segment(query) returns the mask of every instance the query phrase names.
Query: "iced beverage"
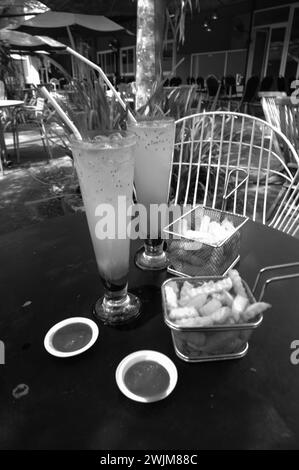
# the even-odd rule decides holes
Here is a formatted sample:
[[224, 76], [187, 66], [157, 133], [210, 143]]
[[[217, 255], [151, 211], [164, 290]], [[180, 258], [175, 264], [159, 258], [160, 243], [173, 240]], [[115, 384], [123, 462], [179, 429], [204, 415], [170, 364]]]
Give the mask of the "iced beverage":
[[133, 132], [137, 139], [136, 146], [135, 179], [135, 183], [138, 202], [148, 207], [153, 204], [167, 203], [168, 195], [169, 182], [174, 144], [174, 137], [175, 129], [174, 120], [170, 119], [162, 119], [164, 120], [144, 121], [140, 121], [129, 126], [129, 130]]
[[[120, 237], [118, 220], [126, 220], [119, 211], [125, 211], [132, 203], [134, 168], [134, 156], [135, 138], [133, 134], [122, 132], [108, 132], [89, 139], [78, 141], [73, 140], [71, 143], [89, 228], [99, 272], [104, 284], [106, 291], [105, 297], [98, 302], [96, 307], [100, 317], [104, 315], [106, 323], [119, 323], [124, 320], [128, 312], [126, 308], [130, 299], [127, 293], [127, 277], [129, 269], [129, 257], [130, 239], [123, 229]], [[114, 307], [114, 318], [111, 310], [116, 301], [119, 308], [117, 314]], [[102, 312], [103, 308], [106, 312]]]
[[[166, 221], [159, 221], [150, 217], [150, 206], [154, 204], [160, 205], [168, 203], [168, 195], [175, 134], [175, 124], [174, 120], [165, 118], [160, 120], [145, 120], [129, 125], [128, 129], [135, 134], [137, 139], [135, 151], [135, 184], [138, 203], [144, 205], [147, 211], [147, 233], [143, 235], [149, 239], [145, 244], [145, 251], [139, 252], [135, 260], [137, 265], [143, 269], [164, 269], [167, 265], [166, 255], [163, 251], [163, 243], [161, 236], [163, 225], [167, 225]], [[156, 233], [155, 240], [150, 240], [150, 233]]]

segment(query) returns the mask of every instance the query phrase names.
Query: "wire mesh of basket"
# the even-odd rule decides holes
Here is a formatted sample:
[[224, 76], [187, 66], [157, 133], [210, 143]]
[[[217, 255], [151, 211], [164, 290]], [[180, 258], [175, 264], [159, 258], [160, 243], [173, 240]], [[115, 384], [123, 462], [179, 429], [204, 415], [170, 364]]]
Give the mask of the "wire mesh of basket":
[[[167, 242], [170, 265], [169, 270], [173, 273], [188, 276], [217, 276], [222, 275], [238, 261], [240, 248], [240, 229], [248, 221], [247, 217], [216, 209], [209, 208], [199, 205], [174, 221], [174, 222], [163, 229], [168, 238]], [[207, 219], [211, 222], [217, 222], [220, 226], [224, 221], [230, 223], [232, 228], [225, 237], [217, 240], [217, 236], [215, 237], [200, 236], [200, 231], [198, 230]]]
[[[248, 342], [253, 331], [262, 324], [263, 317], [263, 313], [257, 313], [255, 317], [245, 323], [225, 324], [215, 324], [211, 326], [204, 327], [194, 326], [185, 326], [179, 325], [170, 319], [169, 315], [173, 307], [169, 302], [166, 292], [168, 286], [176, 286], [176, 296], [180, 296], [181, 290], [186, 282], [186, 278], [169, 278], [161, 286], [164, 320], [165, 324], [170, 328], [175, 351], [178, 357], [187, 362], [196, 362], [235, 359], [240, 358], [246, 355], [248, 350]], [[252, 290], [242, 278], [242, 283], [248, 297], [249, 303], [261, 302], [264, 298], [267, 288], [272, 284], [291, 279], [299, 278], [299, 261], [285, 264], [263, 267], [257, 275]], [[204, 276], [188, 278], [187, 284], [195, 288], [211, 281], [216, 282], [225, 278], [217, 276], [212, 277]], [[289, 274], [283, 274], [283, 271], [289, 272]], [[278, 271], [278, 275], [272, 275]]]

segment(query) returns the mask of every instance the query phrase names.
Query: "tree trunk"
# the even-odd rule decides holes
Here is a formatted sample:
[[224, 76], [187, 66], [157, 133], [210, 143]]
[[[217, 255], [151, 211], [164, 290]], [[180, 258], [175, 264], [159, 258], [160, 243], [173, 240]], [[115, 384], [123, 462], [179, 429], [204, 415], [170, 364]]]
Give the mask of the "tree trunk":
[[162, 70], [163, 37], [166, 9], [166, 0], [138, 0], [137, 9], [137, 31], [136, 54], [136, 108], [137, 110], [147, 102], [151, 94], [152, 88], [155, 81], [160, 79]]

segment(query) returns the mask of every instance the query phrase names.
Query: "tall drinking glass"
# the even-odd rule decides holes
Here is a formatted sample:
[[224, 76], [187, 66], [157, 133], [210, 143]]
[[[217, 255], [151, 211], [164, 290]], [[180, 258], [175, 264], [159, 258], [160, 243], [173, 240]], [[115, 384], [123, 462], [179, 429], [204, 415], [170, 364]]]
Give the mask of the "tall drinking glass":
[[[175, 128], [175, 124], [174, 119], [165, 119], [156, 120], [146, 120], [135, 123], [129, 124], [128, 129], [135, 134], [137, 141], [135, 152], [135, 184], [138, 203], [146, 207], [147, 215], [147, 232], [144, 247], [136, 253], [135, 259], [136, 265], [142, 269], [157, 270], [165, 269], [168, 264], [167, 256], [163, 248], [164, 242], [162, 238], [163, 219], [159, 222], [150, 212], [150, 207], [153, 205], [167, 204], [173, 150], [174, 146]], [[157, 232], [155, 238], [150, 237], [150, 233]]]
[[134, 167], [134, 151], [136, 140], [135, 135], [125, 132], [112, 132], [96, 133], [96, 137], [83, 138], [84, 141], [72, 140], [71, 145], [78, 176], [90, 233], [98, 268], [105, 290], [104, 296], [97, 301], [94, 310], [95, 316], [107, 324], [120, 324], [128, 321], [138, 316], [140, 309], [140, 302], [137, 297], [127, 292], [127, 279], [129, 268], [129, 258], [130, 240], [127, 231], [126, 210], [132, 203]]

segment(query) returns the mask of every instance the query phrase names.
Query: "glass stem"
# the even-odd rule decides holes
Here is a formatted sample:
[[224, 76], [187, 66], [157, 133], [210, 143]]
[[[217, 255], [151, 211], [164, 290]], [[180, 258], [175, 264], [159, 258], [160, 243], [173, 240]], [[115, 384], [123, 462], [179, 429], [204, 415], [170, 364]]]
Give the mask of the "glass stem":
[[156, 239], [147, 239], [144, 244], [145, 254], [147, 256], [152, 257], [159, 256], [163, 255], [163, 250], [164, 240], [160, 238]]
[[117, 306], [120, 306], [128, 302], [127, 287], [127, 283], [122, 289], [118, 290], [113, 290], [113, 291], [106, 288], [105, 289], [103, 303], [105, 307], [110, 308]]

